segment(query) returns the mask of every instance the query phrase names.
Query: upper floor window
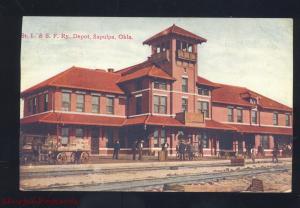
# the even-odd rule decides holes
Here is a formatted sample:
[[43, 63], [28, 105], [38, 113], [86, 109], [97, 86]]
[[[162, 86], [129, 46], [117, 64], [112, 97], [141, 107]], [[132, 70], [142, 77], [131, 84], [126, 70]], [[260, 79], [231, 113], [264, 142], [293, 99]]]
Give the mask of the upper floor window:
[[183, 77], [182, 80], [182, 91], [184, 92], [188, 92], [188, 78]]
[[243, 121], [243, 110], [241, 109], [237, 109], [237, 122], [242, 123]]
[[92, 96], [92, 113], [99, 113], [100, 107], [100, 97], [98, 96]]
[[256, 104], [257, 103], [256, 99], [252, 98], [249, 99], [249, 100], [251, 104]]
[[114, 98], [112, 97], [107, 97], [106, 109], [107, 113], [112, 114], [114, 114]]
[[188, 110], [188, 99], [186, 98], [182, 98], [182, 112], [187, 112]]
[[36, 113], [37, 111], [37, 97], [34, 97], [33, 100], [33, 113]]
[[287, 114], [285, 116], [285, 122], [286, 126], [290, 126], [290, 116], [291, 115]]
[[76, 111], [78, 112], [84, 112], [84, 95], [78, 94], [77, 95]]
[[62, 110], [65, 111], [70, 111], [70, 100], [71, 96], [70, 98], [70, 93], [63, 92], [62, 95]]
[[227, 121], [229, 122], [233, 122], [234, 121], [233, 116], [233, 108], [232, 107], [228, 107], [227, 110]]
[[31, 98], [29, 99], [28, 100], [28, 112], [32, 112], [32, 105], [33, 99]]
[[273, 125], [278, 125], [278, 113], [273, 113]]
[[165, 114], [167, 113], [167, 97], [164, 96], [160, 96], [154, 95], [154, 113], [158, 113]]
[[61, 130], [61, 143], [64, 147], [65, 146], [68, 144], [69, 140], [69, 128], [65, 127], [62, 127]]
[[44, 94], [44, 111], [47, 111], [48, 109], [48, 101], [49, 97], [48, 99], [48, 94]]
[[154, 82], [154, 88], [156, 89], [160, 89], [167, 90], [167, 86], [166, 81], [162, 80], [157, 80], [155, 81]]
[[75, 131], [75, 135], [76, 139], [83, 139], [84, 135], [84, 131], [83, 128], [76, 128]]
[[142, 96], [138, 96], [140, 97], [136, 97], [136, 114], [141, 114], [142, 112]]
[[139, 79], [135, 81], [135, 89], [137, 90], [141, 90], [143, 88], [142, 85], [142, 81], [143, 80]]
[[208, 118], [209, 116], [209, 102], [205, 101], [198, 101], [198, 112], [202, 112], [204, 113], [204, 117]]
[[251, 113], [251, 121], [253, 124], [257, 124], [257, 111], [252, 110]]
[[199, 87], [198, 90], [198, 94], [201, 95], [209, 96], [209, 89], [201, 87]]

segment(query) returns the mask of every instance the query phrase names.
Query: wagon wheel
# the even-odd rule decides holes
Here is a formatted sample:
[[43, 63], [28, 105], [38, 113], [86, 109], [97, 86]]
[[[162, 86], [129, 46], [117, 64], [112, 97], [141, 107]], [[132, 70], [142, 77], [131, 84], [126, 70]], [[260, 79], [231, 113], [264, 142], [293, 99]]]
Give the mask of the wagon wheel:
[[65, 153], [63, 152], [59, 153], [58, 153], [56, 157], [56, 160], [58, 164], [62, 164], [65, 163], [66, 159], [67, 161], [67, 157]]
[[82, 152], [80, 156], [80, 162], [82, 163], [86, 163], [89, 159], [89, 154], [86, 152]]

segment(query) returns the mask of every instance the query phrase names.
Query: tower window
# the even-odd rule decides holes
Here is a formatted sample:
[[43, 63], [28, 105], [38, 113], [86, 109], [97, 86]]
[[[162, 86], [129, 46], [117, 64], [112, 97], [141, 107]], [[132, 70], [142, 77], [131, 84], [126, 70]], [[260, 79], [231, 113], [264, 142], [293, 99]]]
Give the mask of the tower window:
[[182, 78], [182, 91], [184, 92], [188, 92], [188, 78]]
[[241, 109], [237, 109], [237, 122], [242, 123], [243, 121], [243, 110]]
[[227, 118], [228, 122], [233, 122], [234, 121], [233, 116], [233, 108], [232, 107], [228, 107], [227, 110]]
[[286, 125], [286, 126], [290, 126], [290, 115], [288, 114], [285, 115], [285, 119], [286, 123], [285, 121]]
[[205, 101], [198, 101], [198, 112], [203, 112], [205, 117], [205, 118], [209, 118], [209, 102]]
[[251, 114], [251, 120], [253, 124], [257, 124], [257, 111], [253, 111], [252, 109]]
[[154, 98], [154, 113], [158, 113], [165, 114], [167, 113], [167, 108], [166, 103], [167, 105], [167, 100], [165, 99], [168, 99], [164, 96], [159, 96], [155, 95]]
[[141, 114], [142, 112], [142, 96], [138, 97], [136, 97], [136, 114]]

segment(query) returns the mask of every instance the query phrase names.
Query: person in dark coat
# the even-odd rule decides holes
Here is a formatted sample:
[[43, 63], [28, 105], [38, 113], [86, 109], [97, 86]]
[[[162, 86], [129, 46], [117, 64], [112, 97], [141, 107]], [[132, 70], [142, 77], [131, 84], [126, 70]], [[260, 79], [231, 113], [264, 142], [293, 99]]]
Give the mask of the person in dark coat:
[[199, 156], [200, 154], [202, 158], [204, 156], [203, 145], [201, 140], [199, 143], [198, 149], [199, 151]]
[[181, 139], [179, 146], [179, 159], [181, 160], [185, 160], [185, 154], [186, 146]]
[[193, 153], [192, 148], [192, 144], [189, 142], [186, 146], [186, 151], [188, 155], [188, 160], [193, 160]]
[[273, 155], [272, 158], [272, 162], [274, 162], [278, 163], [278, 153], [279, 151], [277, 146], [276, 145], [273, 149], [272, 154]]
[[138, 142], [136, 139], [133, 143], [132, 148], [133, 160], [136, 160], [136, 154], [137, 150]]
[[118, 159], [120, 149], [120, 145], [119, 140], [116, 140], [114, 144], [114, 145], [113, 159]]

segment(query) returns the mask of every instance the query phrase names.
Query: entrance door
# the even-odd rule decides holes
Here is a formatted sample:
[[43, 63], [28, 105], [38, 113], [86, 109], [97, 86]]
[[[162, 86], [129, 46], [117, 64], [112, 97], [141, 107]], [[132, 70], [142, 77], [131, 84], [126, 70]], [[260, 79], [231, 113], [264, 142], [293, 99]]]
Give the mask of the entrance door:
[[91, 133], [91, 153], [94, 154], [99, 154], [99, 128], [92, 128]]

